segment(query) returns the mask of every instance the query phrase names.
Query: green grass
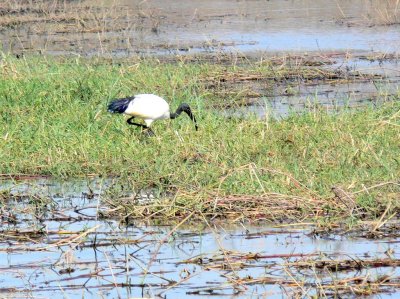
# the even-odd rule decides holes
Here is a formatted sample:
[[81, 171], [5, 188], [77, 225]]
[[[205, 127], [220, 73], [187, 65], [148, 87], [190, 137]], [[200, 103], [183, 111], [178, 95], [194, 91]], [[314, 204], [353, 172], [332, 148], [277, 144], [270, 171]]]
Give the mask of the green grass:
[[[126, 61], [120, 64], [105, 61], [72, 59], [30, 58], [18, 60], [3, 55], [0, 65], [0, 168], [2, 174], [42, 174], [65, 178], [91, 175], [123, 177], [136, 188], [153, 187], [206, 197], [211, 192], [224, 196], [236, 194], [257, 195], [271, 193], [313, 197], [330, 197], [333, 184], [353, 192], [383, 182], [399, 180], [400, 169], [400, 105], [398, 100], [378, 107], [329, 115], [321, 111], [290, 117], [281, 121], [251, 118], [226, 118], [208, 105], [216, 100], [201, 81], [208, 73], [230, 70], [227, 66], [187, 63], [160, 63], [156, 61], [136, 60]], [[182, 101], [190, 102], [201, 127], [197, 133], [186, 115], [174, 121], [164, 121], [153, 124], [156, 137], [146, 139], [137, 128], [126, 125], [124, 116], [108, 114], [106, 107], [110, 99], [137, 93], [155, 93], [167, 98], [174, 109]], [[374, 193], [372, 202], [369, 193], [359, 193], [357, 199], [364, 205], [373, 205], [379, 196], [386, 198], [392, 197], [399, 190], [388, 188]], [[257, 67], [262, 74], [275, 73], [271, 66]], [[245, 66], [232, 66], [231, 69], [247, 70]]]

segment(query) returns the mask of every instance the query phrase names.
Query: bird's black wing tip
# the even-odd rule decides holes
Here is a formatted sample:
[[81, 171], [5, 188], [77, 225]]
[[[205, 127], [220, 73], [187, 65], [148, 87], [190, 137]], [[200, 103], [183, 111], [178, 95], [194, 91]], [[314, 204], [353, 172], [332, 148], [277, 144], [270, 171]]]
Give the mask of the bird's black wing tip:
[[108, 112], [113, 113], [124, 113], [124, 112], [127, 108], [129, 104], [134, 98], [135, 97], [129, 97], [125, 98], [115, 99], [109, 103], [108, 108]]

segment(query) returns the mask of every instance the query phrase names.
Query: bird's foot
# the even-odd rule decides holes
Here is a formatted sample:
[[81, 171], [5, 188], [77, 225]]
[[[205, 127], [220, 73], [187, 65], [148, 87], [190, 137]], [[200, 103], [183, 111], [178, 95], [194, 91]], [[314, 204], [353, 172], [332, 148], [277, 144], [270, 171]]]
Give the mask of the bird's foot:
[[142, 132], [146, 137], [150, 137], [155, 136], [155, 133], [149, 128], [144, 128], [142, 131]]

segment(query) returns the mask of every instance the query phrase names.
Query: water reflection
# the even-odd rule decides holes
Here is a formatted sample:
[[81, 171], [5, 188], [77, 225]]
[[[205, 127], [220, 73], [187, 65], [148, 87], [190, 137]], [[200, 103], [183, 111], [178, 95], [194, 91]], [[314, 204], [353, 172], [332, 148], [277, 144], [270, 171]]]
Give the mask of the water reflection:
[[398, 1], [339, 0], [335, 1], [321, 0], [285, 1], [275, 0], [237, 1], [233, 4], [230, 0], [206, 1], [134, 1], [120, 0], [109, 2], [88, 1], [69, 1], [54, 7], [49, 7], [47, 11], [30, 3], [32, 7], [10, 2], [5, 9], [11, 12], [3, 22], [0, 38], [4, 51], [25, 52], [33, 51], [55, 55], [71, 55], [124, 57], [147, 54], [183, 54], [221, 50], [226, 51], [313, 51], [337, 50], [344, 51], [367, 51], [398, 52], [400, 48], [399, 12]]
[[[40, 181], [19, 182], [15, 190], [12, 183], [2, 182], [2, 188], [11, 188], [16, 193], [27, 192], [32, 188], [39, 189], [54, 199], [58, 206], [53, 212], [67, 213], [73, 218], [56, 221], [50, 216], [41, 221], [20, 214], [17, 219], [24, 220], [3, 230], [3, 237], [0, 243], [0, 287], [3, 293], [45, 297], [66, 295], [70, 298], [81, 298], [83, 294], [90, 296], [127, 297], [160, 296], [179, 298], [213, 295], [226, 295], [242, 298], [259, 295], [264, 296], [266, 291], [272, 299], [284, 297], [285, 281], [290, 280], [287, 270], [291, 269], [290, 275], [300, 281], [304, 279], [315, 285], [309, 291], [311, 295], [316, 293], [315, 275], [311, 270], [290, 268], [289, 263], [310, 258], [349, 259], [385, 258], [390, 248], [393, 260], [399, 258], [399, 240], [369, 240], [337, 236], [317, 237], [309, 233], [314, 229], [309, 226], [287, 225], [280, 227], [263, 226], [202, 224], [206, 228], [183, 227], [171, 235], [171, 226], [122, 226], [114, 220], [98, 220], [90, 207], [88, 215], [80, 220], [76, 212], [83, 208], [96, 206], [101, 198], [100, 190], [105, 188], [108, 181], [76, 182]], [[366, 275], [371, 278], [386, 274], [395, 276], [400, 274], [398, 268], [388, 267], [355, 270], [355, 272], [337, 272], [337, 279]], [[18, 229], [25, 231], [39, 224], [46, 228], [46, 233], [41, 237], [26, 239], [13, 238], [5, 236]], [[238, 293], [233, 286], [232, 279], [249, 279], [249, 277], [272, 281], [249, 284]], [[95, 195], [93, 199], [88, 199], [83, 195], [89, 192], [89, 186]], [[321, 272], [318, 279], [330, 279], [329, 274]], [[16, 207], [28, 202], [11, 203]], [[256, 254], [258, 258], [250, 258]]]

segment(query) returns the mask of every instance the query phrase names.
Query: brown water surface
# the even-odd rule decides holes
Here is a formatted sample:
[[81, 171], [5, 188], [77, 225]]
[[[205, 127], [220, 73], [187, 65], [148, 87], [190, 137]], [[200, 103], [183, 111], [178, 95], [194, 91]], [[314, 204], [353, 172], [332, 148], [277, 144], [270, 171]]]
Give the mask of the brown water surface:
[[399, 2], [395, 0], [320, 0], [316, 1], [306, 0], [283, 1], [279, 0], [266, 1], [262, 0], [244, 1], [219, 0], [187, 1], [163, 1], [159, 0], [143, 1], [136, 0], [96, 1], [91, 0], [73, 1], [42, 1], [8, 1], [0, 4], [0, 38], [3, 50], [17, 53], [26, 52], [38, 52], [59, 55], [69, 55], [125, 57], [140, 54], [183, 54], [203, 52], [228, 51], [246, 52], [250, 51], [273, 52], [314, 51], [377, 51], [387, 53], [398, 53], [400, 48], [400, 15]]

